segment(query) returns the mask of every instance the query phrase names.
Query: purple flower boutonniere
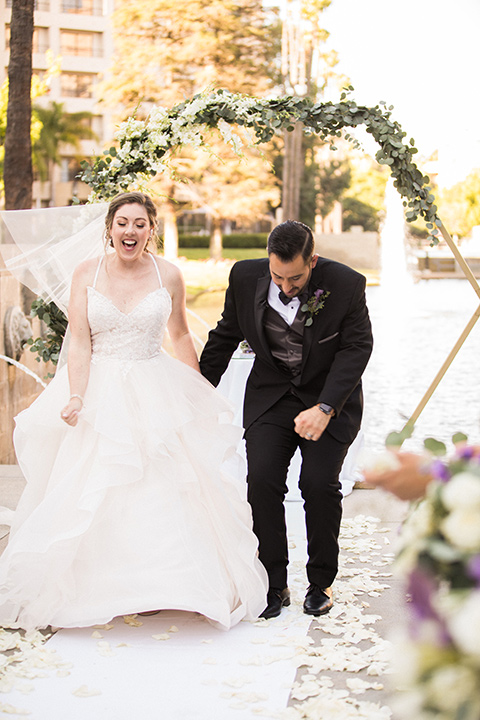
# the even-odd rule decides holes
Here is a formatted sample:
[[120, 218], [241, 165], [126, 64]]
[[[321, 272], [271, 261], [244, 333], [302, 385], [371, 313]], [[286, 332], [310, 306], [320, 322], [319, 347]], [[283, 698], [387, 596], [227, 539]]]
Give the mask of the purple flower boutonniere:
[[330, 295], [330, 291], [326, 291], [322, 289], [318, 289], [307, 301], [306, 303], [301, 306], [301, 311], [310, 313], [305, 321], [305, 327], [309, 326], [313, 324], [313, 316], [317, 314], [321, 310], [324, 308], [326, 298]]

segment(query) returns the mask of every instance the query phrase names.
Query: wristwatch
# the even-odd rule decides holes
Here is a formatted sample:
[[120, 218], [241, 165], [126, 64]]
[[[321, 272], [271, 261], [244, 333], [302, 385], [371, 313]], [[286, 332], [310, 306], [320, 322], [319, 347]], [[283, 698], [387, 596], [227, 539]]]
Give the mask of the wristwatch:
[[331, 417], [335, 416], [335, 412], [333, 407], [325, 403], [322, 402], [317, 404], [318, 409], [325, 414]]

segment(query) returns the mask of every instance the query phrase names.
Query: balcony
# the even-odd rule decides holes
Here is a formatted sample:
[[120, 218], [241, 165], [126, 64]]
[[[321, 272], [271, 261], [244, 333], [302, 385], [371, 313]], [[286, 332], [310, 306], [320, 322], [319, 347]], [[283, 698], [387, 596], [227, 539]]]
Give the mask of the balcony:
[[62, 0], [61, 7], [61, 12], [67, 13], [98, 16], [103, 15], [103, 0]]

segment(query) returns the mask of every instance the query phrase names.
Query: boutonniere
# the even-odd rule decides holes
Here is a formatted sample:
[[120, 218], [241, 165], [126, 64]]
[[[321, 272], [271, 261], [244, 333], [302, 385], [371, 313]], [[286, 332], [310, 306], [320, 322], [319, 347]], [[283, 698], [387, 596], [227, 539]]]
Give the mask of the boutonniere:
[[254, 352], [247, 341], [245, 339], [240, 343], [239, 348], [242, 354], [253, 354]]
[[330, 295], [330, 291], [326, 291], [322, 289], [318, 289], [307, 301], [306, 303], [301, 306], [301, 311], [310, 313], [305, 322], [305, 326], [309, 326], [313, 324], [313, 316], [317, 314], [321, 310], [324, 308], [326, 298]]

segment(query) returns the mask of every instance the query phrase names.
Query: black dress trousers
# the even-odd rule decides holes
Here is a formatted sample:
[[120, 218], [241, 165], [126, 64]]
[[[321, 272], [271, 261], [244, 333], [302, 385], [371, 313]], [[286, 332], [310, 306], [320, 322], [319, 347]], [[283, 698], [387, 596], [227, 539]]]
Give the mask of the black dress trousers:
[[288, 551], [284, 501], [287, 490], [286, 479], [290, 460], [299, 446], [302, 458], [299, 486], [304, 502], [308, 548], [307, 576], [309, 581], [324, 589], [333, 583], [338, 569], [338, 536], [342, 513], [342, 497], [340, 489], [339, 474], [349, 446], [333, 438], [326, 430], [318, 441], [305, 440], [294, 431], [294, 418], [306, 408], [302, 401], [289, 392], [253, 423], [245, 433], [248, 468], [248, 497], [253, 513], [254, 531], [258, 538], [260, 559], [268, 571], [270, 587], [282, 589], [287, 586]]

